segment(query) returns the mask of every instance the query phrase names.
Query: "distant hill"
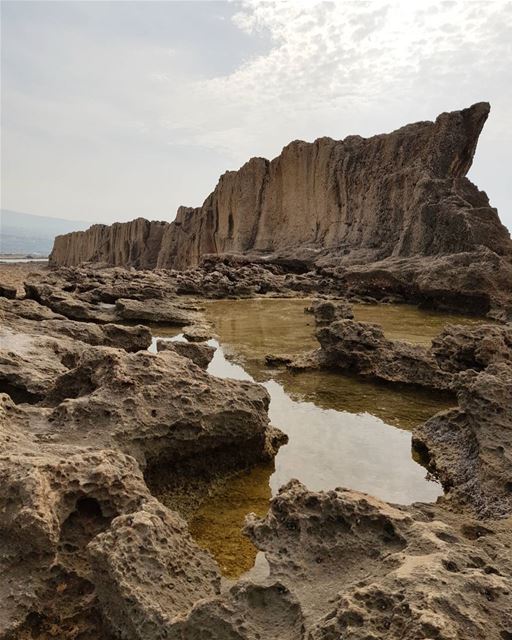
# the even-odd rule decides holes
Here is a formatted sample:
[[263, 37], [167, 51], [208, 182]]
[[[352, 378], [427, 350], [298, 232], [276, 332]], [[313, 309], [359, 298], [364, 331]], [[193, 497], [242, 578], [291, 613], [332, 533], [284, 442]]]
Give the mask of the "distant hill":
[[0, 254], [30, 254], [46, 256], [51, 252], [55, 236], [73, 231], [86, 229], [94, 223], [83, 221], [76, 221], [24, 213], [4, 209], [0, 210]]

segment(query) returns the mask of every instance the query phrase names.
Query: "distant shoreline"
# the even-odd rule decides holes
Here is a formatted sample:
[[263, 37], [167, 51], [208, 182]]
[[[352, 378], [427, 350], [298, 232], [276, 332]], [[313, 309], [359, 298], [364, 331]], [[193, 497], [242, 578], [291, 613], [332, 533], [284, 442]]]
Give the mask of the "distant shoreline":
[[29, 253], [18, 254], [8, 253], [0, 253], [0, 263], [5, 263], [28, 262], [48, 262], [48, 256], [42, 256], [36, 255]]

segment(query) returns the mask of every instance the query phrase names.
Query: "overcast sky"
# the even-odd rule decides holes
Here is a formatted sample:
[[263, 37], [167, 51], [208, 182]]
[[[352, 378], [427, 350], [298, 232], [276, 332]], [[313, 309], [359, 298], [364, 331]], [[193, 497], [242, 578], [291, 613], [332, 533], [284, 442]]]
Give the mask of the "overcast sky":
[[250, 156], [274, 157], [288, 141], [328, 136], [339, 139], [354, 133], [366, 136], [392, 130], [409, 122], [435, 118], [439, 112], [466, 107], [477, 101], [488, 100], [492, 107], [469, 177], [489, 195], [492, 205], [498, 207], [503, 222], [512, 229], [512, 1], [379, 0], [322, 2], [294, 0], [245, 0], [238, 2], [213, 1], [135, 2], [2, 2], [2, 207], [38, 214], [105, 222], [143, 217], [172, 220], [179, 205], [199, 206], [225, 170], [239, 168]]

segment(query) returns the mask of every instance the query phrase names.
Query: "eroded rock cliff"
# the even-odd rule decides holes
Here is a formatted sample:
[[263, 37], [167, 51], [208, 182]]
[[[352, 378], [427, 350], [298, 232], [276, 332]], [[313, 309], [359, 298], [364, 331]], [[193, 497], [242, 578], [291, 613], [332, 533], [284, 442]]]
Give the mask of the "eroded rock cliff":
[[50, 259], [53, 265], [74, 265], [87, 261], [143, 268], [161, 267], [181, 269], [197, 265], [204, 254], [263, 254], [331, 256], [349, 263], [373, 262], [392, 257], [427, 256], [473, 251], [484, 245], [499, 255], [512, 255], [512, 244], [508, 233], [484, 192], [480, 191], [465, 177], [470, 167], [480, 133], [489, 113], [489, 103], [478, 103], [464, 110], [441, 114], [435, 121], [411, 124], [391, 133], [370, 137], [350, 136], [340, 141], [322, 137], [312, 143], [295, 141], [286, 146], [278, 157], [271, 161], [254, 157], [237, 171], [229, 171], [222, 175], [216, 188], [199, 208], [180, 207], [174, 222], [168, 224], [140, 219], [110, 226], [96, 225], [85, 231], [57, 237]]
[[150, 269], [156, 266], [164, 231], [169, 224], [165, 222], [157, 222], [139, 218], [126, 223], [116, 223], [109, 225], [95, 224], [85, 231], [76, 231], [56, 237], [53, 250], [49, 258], [51, 264], [60, 265], [76, 265], [85, 262], [103, 263], [115, 266], [131, 266], [142, 269]]

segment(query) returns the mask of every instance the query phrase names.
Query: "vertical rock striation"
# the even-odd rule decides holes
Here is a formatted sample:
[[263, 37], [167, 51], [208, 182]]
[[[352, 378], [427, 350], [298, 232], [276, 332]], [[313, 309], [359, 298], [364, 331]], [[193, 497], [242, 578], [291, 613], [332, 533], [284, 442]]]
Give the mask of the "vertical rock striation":
[[86, 262], [103, 263], [113, 266], [131, 266], [141, 269], [151, 269], [156, 267], [164, 231], [169, 223], [150, 221], [143, 218], [139, 218], [126, 223], [115, 223], [111, 225], [95, 224], [85, 231], [76, 231], [56, 237], [53, 250], [49, 257], [50, 263], [54, 265], [71, 266]]
[[57, 237], [50, 259], [51, 265], [75, 265], [86, 261], [141, 268], [166, 268], [183, 269], [197, 265], [205, 254], [246, 254], [254, 257], [271, 254], [292, 257], [332, 258], [345, 265], [364, 264], [390, 259], [439, 256], [488, 249], [510, 262], [512, 244], [509, 234], [485, 194], [465, 177], [471, 165], [479, 136], [490, 110], [489, 103], [478, 103], [466, 109], [442, 114], [435, 120], [408, 125], [391, 133], [366, 138], [351, 136], [339, 141], [323, 137], [312, 143], [295, 141], [286, 146], [278, 157], [271, 161], [254, 157], [238, 170], [224, 173], [214, 190], [199, 208], [180, 207], [174, 223], [152, 222], [142, 219], [110, 226], [96, 225], [87, 230]]

